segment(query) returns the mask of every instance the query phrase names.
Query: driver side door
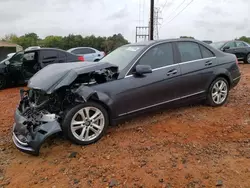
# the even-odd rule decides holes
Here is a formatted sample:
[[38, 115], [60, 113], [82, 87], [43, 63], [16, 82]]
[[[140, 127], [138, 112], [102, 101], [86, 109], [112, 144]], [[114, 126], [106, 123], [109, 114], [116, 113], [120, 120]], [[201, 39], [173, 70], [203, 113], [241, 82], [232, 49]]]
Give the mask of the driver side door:
[[[175, 58], [174, 51], [172, 43], [168, 42], [168, 43], [159, 44], [150, 48], [133, 66], [131, 70], [125, 78], [118, 83], [122, 86], [120, 93], [116, 95], [115, 103], [116, 115], [122, 117], [120, 116], [128, 115], [133, 113], [138, 112], [165, 104], [169, 104], [174, 101], [178, 100], [180, 95], [180, 91], [178, 87], [181, 74], [179, 65], [175, 63]], [[137, 76], [133, 73], [137, 65], [150, 65], [152, 69], [152, 73], [145, 74], [141, 76]]]
[[19, 53], [16, 53], [13, 57], [9, 59], [9, 64], [7, 66], [10, 77], [13, 81], [18, 82], [23, 80], [22, 70], [22, 66], [23, 54], [25, 53], [21, 52], [17, 52]]

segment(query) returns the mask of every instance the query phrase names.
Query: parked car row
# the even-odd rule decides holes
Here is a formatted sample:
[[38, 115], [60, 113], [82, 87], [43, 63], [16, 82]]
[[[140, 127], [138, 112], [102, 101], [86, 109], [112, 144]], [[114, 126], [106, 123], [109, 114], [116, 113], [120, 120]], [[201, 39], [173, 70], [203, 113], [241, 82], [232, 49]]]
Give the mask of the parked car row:
[[98, 61], [104, 57], [106, 53], [98, 51], [92, 48], [76, 48], [66, 51], [54, 48], [42, 48], [38, 46], [33, 46], [35, 47], [30, 47], [20, 52], [8, 54], [7, 58], [0, 62], [0, 89], [4, 88], [10, 84], [16, 84], [27, 83], [30, 78], [37, 72], [46, 66], [51, 64], [58, 63], [83, 62], [81, 61]]
[[[175, 39], [171, 40], [150, 41], [122, 46], [110, 53], [98, 62], [74, 63], [56, 63], [45, 67], [31, 78], [28, 83], [28, 90], [21, 90], [21, 101], [15, 113], [15, 123], [13, 129], [13, 141], [20, 150], [29, 154], [38, 155], [41, 145], [48, 137], [61, 132], [73, 143], [83, 145], [91, 144], [102, 138], [108, 126], [130, 117], [163, 107], [171, 107], [188, 103], [194, 103], [203, 101], [210, 106], [217, 107], [225, 104], [229, 95], [229, 91], [239, 83], [241, 76], [238, 65], [238, 61], [235, 55], [223, 52], [214, 48], [208, 44], [192, 39]], [[42, 60], [51, 61], [42, 58], [38, 54], [37, 58]]]
[[221, 50], [221, 51], [233, 54], [235, 54], [239, 61], [244, 61], [244, 63], [246, 63], [250, 64], [250, 44], [247, 43], [243, 41], [233, 40], [231, 41], [222, 41], [211, 43], [210, 45], [217, 49]]

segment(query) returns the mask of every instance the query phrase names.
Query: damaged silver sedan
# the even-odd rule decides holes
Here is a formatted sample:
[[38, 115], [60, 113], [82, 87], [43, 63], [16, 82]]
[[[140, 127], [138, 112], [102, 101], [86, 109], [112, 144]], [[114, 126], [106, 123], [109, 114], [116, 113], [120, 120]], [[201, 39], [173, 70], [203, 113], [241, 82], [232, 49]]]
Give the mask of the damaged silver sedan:
[[118, 122], [118, 121], [149, 110], [159, 109], [161, 107], [170, 107], [181, 104], [200, 101], [204, 101], [209, 105], [214, 107], [221, 106], [226, 103], [230, 90], [239, 83], [241, 76], [238, 65], [237, 59], [234, 55], [224, 53], [216, 49], [205, 43], [196, 40], [188, 39], [171, 39], [173, 40], [151, 41], [126, 45], [119, 48], [106, 56], [99, 62], [68, 63], [54, 64], [47, 66], [34, 75], [28, 82], [28, 90], [20, 90], [21, 101], [15, 113], [15, 123], [13, 129], [13, 140], [17, 148], [27, 153], [38, 155], [42, 143], [50, 136], [61, 132], [71, 141], [76, 144], [85, 145], [93, 143], [99, 140], [104, 134], [108, 126]]

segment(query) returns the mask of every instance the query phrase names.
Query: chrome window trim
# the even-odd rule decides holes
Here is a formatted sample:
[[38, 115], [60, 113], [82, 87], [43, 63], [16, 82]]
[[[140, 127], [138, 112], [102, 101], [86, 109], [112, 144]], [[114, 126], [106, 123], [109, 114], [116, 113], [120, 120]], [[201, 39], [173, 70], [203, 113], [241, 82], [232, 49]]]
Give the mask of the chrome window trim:
[[[159, 70], [171, 67], [178, 65], [181, 65], [195, 62], [203, 60], [216, 59], [216, 57], [208, 57], [210, 58], [205, 58], [189, 61], [183, 62], [174, 64], [161, 67], [153, 69], [151, 70], [154, 71]], [[123, 78], [128, 78], [134, 76], [132, 74], [130, 75], [128, 75]], [[133, 64], [131, 68], [134, 66]]]
[[[154, 44], [144, 51], [135, 61], [126, 73], [124, 78], [127, 78], [132, 76], [133, 75], [128, 75], [128, 74], [131, 70], [132, 68], [139, 60], [144, 54], [154, 47], [161, 44], [168, 43], [172, 43], [177, 42], [179, 41], [170, 41], [168, 42], [164, 41], [159, 43]], [[204, 58], [199, 59], [190, 61], [183, 62], [170, 65], [168, 65], [166, 66], [153, 69], [152, 71], [157, 70], [158, 70], [169, 67], [176, 65], [182, 65], [180, 64], [190, 63], [202, 60], [204, 60], [212, 58], [213, 59], [217, 57], [215, 55], [214, 57]], [[202, 45], [198, 43], [196, 43], [199, 45]], [[186, 41], [189, 42], [193, 42], [191, 41]]]
[[188, 95], [187, 95], [177, 98], [166, 101], [152, 105], [146, 107], [140, 108], [136, 110], [134, 110], [124, 113], [118, 115], [119, 117], [130, 114], [136, 112], [150, 108], [164, 104], [165, 104], [175, 101], [186, 98], [200, 94], [207, 92], [204, 90], [199, 92], [198, 92]]

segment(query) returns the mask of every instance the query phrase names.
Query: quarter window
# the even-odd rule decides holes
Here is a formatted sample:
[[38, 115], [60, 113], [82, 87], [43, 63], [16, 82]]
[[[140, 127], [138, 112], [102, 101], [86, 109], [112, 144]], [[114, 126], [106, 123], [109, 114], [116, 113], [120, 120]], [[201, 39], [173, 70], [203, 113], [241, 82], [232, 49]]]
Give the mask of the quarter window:
[[209, 50], [205, 47], [201, 45], [200, 46], [200, 47], [202, 55], [203, 58], [207, 58], [214, 57], [214, 54]]
[[202, 59], [202, 57], [199, 46], [197, 43], [191, 42], [177, 42], [177, 44], [181, 57], [181, 62], [194, 61], [192, 60]]
[[138, 64], [143, 65], [150, 65], [152, 69], [154, 69], [162, 67], [169, 65], [174, 64], [174, 60], [173, 53], [172, 44], [170, 43], [164, 43], [166, 44], [161, 44], [156, 46], [152, 48], [144, 54], [140, 60], [139, 60]]

